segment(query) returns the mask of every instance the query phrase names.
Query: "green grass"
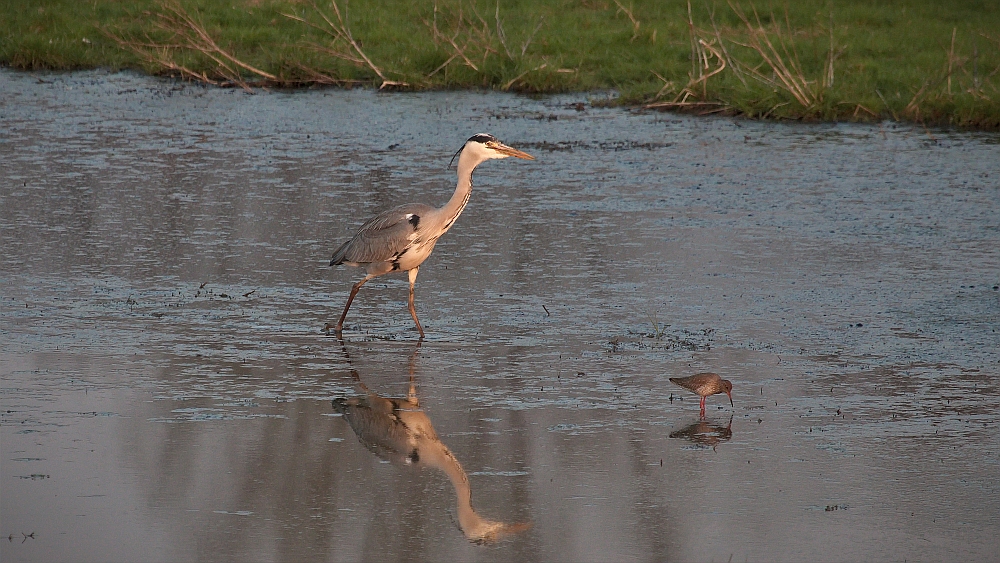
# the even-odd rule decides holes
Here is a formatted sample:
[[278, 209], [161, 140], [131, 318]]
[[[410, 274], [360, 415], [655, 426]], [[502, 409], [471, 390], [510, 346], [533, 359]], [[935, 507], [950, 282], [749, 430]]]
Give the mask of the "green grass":
[[[1000, 124], [1000, 3], [993, 1], [942, 2], [934, 0], [866, 1], [826, 0], [736, 2], [756, 27], [755, 8], [773, 48], [807, 95], [803, 102], [784, 86], [758, 51], [747, 46], [753, 34], [728, 2], [693, 0], [690, 7], [694, 36], [704, 41], [701, 75], [694, 63], [687, 1], [607, 0], [466, 1], [437, 0], [437, 36], [432, 30], [436, 4], [389, 0], [339, 4], [348, 31], [384, 78], [367, 65], [330, 54], [358, 55], [344, 38], [334, 41], [320, 13], [337, 22], [330, 0], [316, 4], [295, 0], [181, 0], [178, 5], [206, 30], [220, 48], [242, 62], [276, 77], [263, 82], [291, 86], [315, 81], [382, 85], [384, 79], [403, 89], [488, 88], [534, 93], [617, 89], [624, 104], [683, 102], [689, 111], [734, 113], [755, 117], [819, 120], [903, 120], [997, 130]], [[178, 74], [180, 66], [213, 81], [254, 83], [263, 77], [229, 63], [230, 71], [197, 49], [173, 48], [159, 51], [159, 59], [141, 56], [151, 49], [127, 48], [111, 36], [170, 46], [184, 37], [154, 25], [166, 10], [160, 0], [0, 0], [0, 63], [22, 69], [136, 68], [154, 74]], [[828, 79], [831, 39], [834, 55], [832, 85]], [[724, 60], [726, 68], [699, 83], [698, 78], [720, 67]], [[294, 14], [319, 26], [313, 28], [284, 14]], [[462, 49], [460, 54], [447, 42], [452, 36]]]

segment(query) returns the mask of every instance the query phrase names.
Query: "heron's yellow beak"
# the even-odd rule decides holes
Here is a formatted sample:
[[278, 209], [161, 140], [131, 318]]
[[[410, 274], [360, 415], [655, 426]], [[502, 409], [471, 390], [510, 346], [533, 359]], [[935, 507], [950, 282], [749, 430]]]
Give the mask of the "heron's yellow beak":
[[535, 160], [535, 157], [527, 153], [501, 143], [491, 143], [487, 145], [492, 149], [504, 155], [529, 160]]

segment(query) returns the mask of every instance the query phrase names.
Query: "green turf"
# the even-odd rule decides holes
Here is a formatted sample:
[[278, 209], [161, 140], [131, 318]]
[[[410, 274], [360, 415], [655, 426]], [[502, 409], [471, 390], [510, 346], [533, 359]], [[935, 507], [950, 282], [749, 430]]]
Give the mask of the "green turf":
[[[390, 0], [347, 3], [337, 3], [352, 37], [386, 79], [396, 89], [481, 88], [541, 93], [614, 89], [620, 93], [619, 103], [686, 102], [690, 111], [738, 113], [755, 117], [837, 120], [895, 119], [1000, 130], [1000, 3], [993, 1], [942, 2], [934, 0], [872, 1], [724, 2], [692, 1], [691, 14], [695, 36], [708, 43], [702, 73], [712, 72], [725, 59], [728, 68], [700, 83], [694, 62], [687, 1], [608, 0], [463, 1], [414, 2]], [[163, 63], [165, 59], [215, 81], [260, 81], [262, 77], [248, 70], [227, 71], [204, 53], [180, 46], [183, 37], [156, 26], [167, 5], [158, 0], [0, 0], [0, 63], [23, 69], [137, 68], [155, 74], [178, 74]], [[202, 26], [218, 46], [238, 60], [274, 76], [271, 85], [297, 85], [317, 79], [382, 85], [383, 81], [370, 66], [334, 56], [316, 46], [356, 57], [349, 43], [286, 16], [294, 14], [329, 30], [320, 13], [337, 22], [330, 0], [316, 3], [294, 0], [181, 0], [177, 5]], [[798, 64], [792, 73], [803, 81], [809, 100], [800, 101], [782, 86], [758, 52], [746, 46], [751, 35], [733, 7], [741, 9], [756, 26], [755, 10], [785, 65]], [[116, 42], [112, 36], [170, 47], [155, 62]], [[835, 56], [832, 85], [827, 79], [831, 43]], [[447, 40], [455, 39], [460, 55]], [[437, 37], [431, 30], [436, 17]]]

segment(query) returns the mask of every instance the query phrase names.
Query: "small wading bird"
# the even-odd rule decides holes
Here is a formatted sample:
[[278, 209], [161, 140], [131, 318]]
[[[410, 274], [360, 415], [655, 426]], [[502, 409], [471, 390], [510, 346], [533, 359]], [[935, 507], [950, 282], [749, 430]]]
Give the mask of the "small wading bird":
[[443, 207], [437, 208], [423, 204], [405, 204], [380, 213], [363, 224], [355, 235], [335, 251], [330, 262], [330, 266], [343, 264], [366, 268], [366, 276], [353, 286], [342, 314], [334, 329], [336, 333], [340, 334], [349, 309], [360, 288], [371, 279], [392, 272], [407, 272], [409, 277], [409, 311], [422, 338], [424, 333], [414, 307], [414, 286], [420, 265], [429, 257], [438, 239], [449, 229], [468, 203], [472, 190], [472, 175], [475, 168], [485, 160], [513, 157], [534, 161], [533, 156], [503, 144], [494, 135], [478, 134], [470, 138], [456, 154], [459, 158], [457, 168], [458, 182], [453, 196]]
[[718, 374], [707, 372], [703, 372], [688, 377], [678, 378], [669, 378], [669, 381], [693, 392], [700, 396], [700, 414], [704, 417], [706, 398], [711, 395], [723, 393], [728, 394], [732, 407], [733, 405], [731, 393], [732, 385], [730, 381], [722, 379]]

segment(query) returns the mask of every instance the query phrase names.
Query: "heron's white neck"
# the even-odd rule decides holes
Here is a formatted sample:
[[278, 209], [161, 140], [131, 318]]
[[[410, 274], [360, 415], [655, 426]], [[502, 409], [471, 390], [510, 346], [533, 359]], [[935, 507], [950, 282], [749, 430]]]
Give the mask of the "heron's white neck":
[[454, 488], [456, 495], [457, 518], [459, 526], [468, 539], [474, 541], [487, 541], [494, 540], [508, 530], [509, 526], [503, 523], [486, 519], [480, 516], [473, 508], [471, 502], [471, 488], [466, 473], [459, 462], [443, 443], [437, 441], [422, 448], [422, 459], [428, 466], [437, 468], [445, 473], [449, 478]]
[[456, 189], [450, 200], [439, 210], [442, 218], [443, 232], [448, 230], [464, 209], [468, 202], [472, 191], [472, 175], [474, 170], [479, 164], [488, 159], [469, 150], [463, 150], [459, 158], [457, 169], [458, 180]]

